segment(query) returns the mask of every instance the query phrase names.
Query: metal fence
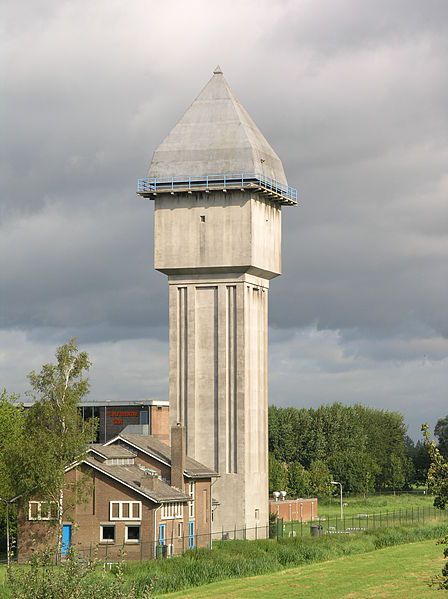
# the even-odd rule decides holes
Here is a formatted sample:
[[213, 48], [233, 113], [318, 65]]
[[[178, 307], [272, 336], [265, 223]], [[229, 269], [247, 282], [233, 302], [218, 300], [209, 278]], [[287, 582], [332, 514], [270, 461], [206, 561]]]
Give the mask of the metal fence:
[[157, 177], [159, 178], [139, 178], [137, 184], [137, 193], [144, 196], [160, 193], [170, 193], [199, 190], [212, 191], [216, 189], [224, 189], [239, 188], [243, 189], [248, 188], [257, 187], [275, 194], [282, 198], [287, 204], [297, 204], [298, 195], [297, 190], [259, 173], [227, 173], [223, 174], [213, 174], [197, 176]]
[[425, 507], [405, 508], [396, 510], [372, 513], [359, 513], [355, 515], [339, 516], [321, 516], [310, 522], [291, 521], [277, 520], [275, 534], [276, 538], [293, 537], [302, 537], [311, 534], [315, 536], [326, 534], [347, 534], [367, 531], [372, 529], [423, 524], [430, 521], [448, 521], [448, 510], [440, 510], [430, 506]]
[[164, 559], [200, 549], [212, 549], [231, 541], [243, 541], [265, 539], [274, 539], [274, 540], [311, 537], [318, 537], [324, 535], [355, 534], [374, 529], [416, 525], [437, 521], [448, 522], [448, 510], [439, 510], [432, 507], [421, 507], [374, 513], [350, 515], [342, 518], [338, 516], [320, 517], [311, 521], [285, 521], [281, 519], [264, 527], [234, 529], [207, 534], [196, 534], [179, 537], [173, 534], [162, 544], [158, 542], [148, 542], [117, 544], [92, 544], [87, 547], [74, 545], [75, 553], [86, 560], [97, 559], [107, 564], [111, 564], [124, 560], [145, 561], [149, 559]]

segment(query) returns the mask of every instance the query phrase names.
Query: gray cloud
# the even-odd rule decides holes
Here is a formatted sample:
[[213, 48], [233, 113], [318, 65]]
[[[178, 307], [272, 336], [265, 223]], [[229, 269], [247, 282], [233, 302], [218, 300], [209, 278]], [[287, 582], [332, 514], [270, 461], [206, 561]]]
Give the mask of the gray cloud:
[[[208, 79], [219, 61], [232, 87], [284, 161], [290, 184], [298, 186], [303, 205], [284, 211], [284, 275], [271, 284], [271, 401], [296, 404], [345, 398], [408, 411], [413, 428], [422, 416], [416, 409], [418, 393], [433, 416], [445, 413], [440, 393], [448, 381], [444, 376], [448, 331], [445, 305], [447, 296], [448, 154], [448, 6], [445, 1], [313, 2], [252, 0], [226, 5], [216, 2], [96, 2], [92, 4], [45, 1], [6, 3], [1, 33], [4, 123], [0, 153], [0, 353], [0, 385], [22, 388], [18, 380], [57, 344], [73, 334], [93, 351], [97, 365], [95, 393], [136, 396], [166, 394], [166, 371], [160, 365], [166, 353], [167, 293], [165, 278], [152, 270], [152, 205], [135, 197], [135, 180], [145, 174], [152, 152]], [[13, 372], [10, 365], [16, 359], [21, 366]], [[328, 359], [337, 350], [343, 358]]]

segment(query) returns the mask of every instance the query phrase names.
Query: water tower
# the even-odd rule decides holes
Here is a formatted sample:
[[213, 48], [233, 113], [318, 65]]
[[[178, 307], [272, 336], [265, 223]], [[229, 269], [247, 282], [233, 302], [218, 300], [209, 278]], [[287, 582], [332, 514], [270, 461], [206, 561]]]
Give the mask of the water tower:
[[281, 161], [229, 87], [219, 66], [210, 80], [154, 153], [147, 177], [138, 181], [138, 194], [154, 201], [154, 267], [168, 276], [169, 290], [169, 393], [171, 424], [182, 423], [186, 429], [188, 455], [216, 470], [220, 475], [212, 489], [214, 531], [266, 526], [268, 522], [268, 433], [267, 429], [268, 387], [268, 281], [281, 274], [281, 208], [297, 205], [297, 191], [288, 186]]

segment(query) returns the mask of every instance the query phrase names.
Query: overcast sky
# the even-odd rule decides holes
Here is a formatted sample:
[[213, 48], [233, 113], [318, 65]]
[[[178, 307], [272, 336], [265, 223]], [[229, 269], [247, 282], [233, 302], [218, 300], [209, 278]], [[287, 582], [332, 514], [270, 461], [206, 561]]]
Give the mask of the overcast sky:
[[412, 436], [417, 439], [420, 424], [448, 414], [448, 2], [444, 0], [238, 0], [224, 2], [212, 0], [27, 0], [3, 1], [0, 19], [0, 54], [2, 78], [0, 166], [0, 386], [21, 393], [27, 389], [26, 373], [53, 358], [55, 347], [73, 335], [93, 359], [91, 397], [101, 399], [167, 398], [167, 280], [152, 268], [153, 205], [135, 195], [136, 178], [145, 176], [153, 151], [220, 64], [230, 85], [282, 159], [290, 185], [299, 188], [300, 207], [283, 209], [283, 275], [270, 284], [270, 404], [312, 407], [335, 401], [403, 411]]

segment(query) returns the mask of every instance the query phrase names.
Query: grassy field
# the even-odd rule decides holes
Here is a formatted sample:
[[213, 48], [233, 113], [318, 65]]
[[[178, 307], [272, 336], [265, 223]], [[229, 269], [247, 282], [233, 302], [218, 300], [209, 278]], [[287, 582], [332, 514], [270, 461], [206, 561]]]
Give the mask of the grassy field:
[[[425, 495], [408, 494], [400, 495], [382, 495], [363, 498], [357, 497], [344, 499], [343, 518], [340, 518], [340, 503], [334, 500], [325, 502], [320, 500], [319, 504], [318, 517], [314, 523], [322, 526], [324, 532], [329, 534], [333, 532], [359, 532], [379, 528], [401, 526], [419, 526], [431, 521], [437, 520], [441, 522], [448, 521], [448, 510], [442, 511], [433, 508], [433, 497]], [[307, 537], [310, 532], [310, 524], [297, 522], [281, 521], [271, 527], [271, 536], [280, 537]]]
[[[420, 494], [400, 494], [398, 495], [389, 494], [385, 495], [379, 495], [364, 497], [343, 498], [343, 502], [348, 505], [344, 506], [345, 516], [356, 516], [361, 513], [374, 513], [398, 510], [407, 510], [432, 507], [434, 498], [431, 496]], [[340, 516], [340, 504], [339, 499], [334, 497], [329, 500], [319, 500], [319, 515], [323, 516], [327, 515], [334, 516]]]
[[163, 596], [167, 598], [199, 599], [208, 597], [219, 598], [282, 598], [286, 596], [302, 599], [364, 599], [375, 598], [388, 599], [431, 598], [436, 599], [441, 595], [435, 589], [429, 587], [428, 583], [432, 576], [439, 573], [443, 564], [442, 549], [432, 540], [387, 548], [369, 553], [342, 558], [328, 562], [304, 566], [267, 575], [220, 582], [193, 589]]

